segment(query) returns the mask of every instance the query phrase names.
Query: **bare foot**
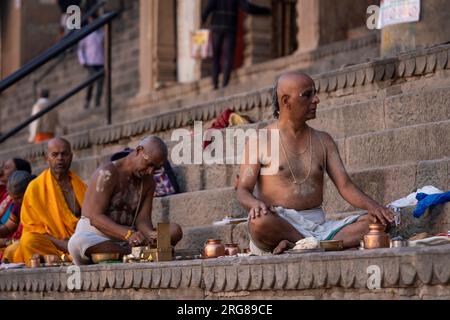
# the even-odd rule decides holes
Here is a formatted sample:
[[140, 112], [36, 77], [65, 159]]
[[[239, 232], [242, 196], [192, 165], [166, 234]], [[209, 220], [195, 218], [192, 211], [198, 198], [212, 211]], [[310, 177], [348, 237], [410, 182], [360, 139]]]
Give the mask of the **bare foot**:
[[275, 255], [277, 255], [282, 253], [287, 250], [294, 248], [295, 244], [286, 240], [282, 240], [278, 245], [273, 251], [272, 253]]

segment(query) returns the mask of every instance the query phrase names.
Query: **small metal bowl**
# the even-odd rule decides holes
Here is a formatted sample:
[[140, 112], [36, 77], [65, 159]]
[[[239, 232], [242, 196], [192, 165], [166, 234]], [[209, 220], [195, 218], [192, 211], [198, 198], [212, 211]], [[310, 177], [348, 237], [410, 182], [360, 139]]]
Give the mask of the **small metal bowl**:
[[320, 248], [326, 249], [324, 250], [326, 251], [339, 251], [344, 249], [342, 240], [328, 240], [326, 241], [320, 241], [320, 245], [319, 243]]
[[390, 247], [393, 248], [408, 247], [408, 241], [406, 240], [391, 240], [390, 243]]
[[57, 264], [61, 262], [60, 257], [56, 255], [46, 255], [44, 256], [45, 264], [48, 265], [53, 265]]
[[96, 264], [103, 262], [110, 261], [118, 261], [120, 258], [120, 254], [118, 253], [95, 253], [91, 255], [91, 257], [92, 261]]

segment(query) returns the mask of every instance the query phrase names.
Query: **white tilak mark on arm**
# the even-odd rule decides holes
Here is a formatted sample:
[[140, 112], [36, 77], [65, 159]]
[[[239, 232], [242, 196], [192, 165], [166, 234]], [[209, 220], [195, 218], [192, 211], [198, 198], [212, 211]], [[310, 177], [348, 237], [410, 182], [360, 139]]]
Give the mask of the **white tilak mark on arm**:
[[107, 170], [100, 170], [99, 172], [99, 176], [97, 180], [96, 189], [97, 192], [103, 192], [105, 188], [106, 183], [110, 180], [111, 176], [111, 172]]

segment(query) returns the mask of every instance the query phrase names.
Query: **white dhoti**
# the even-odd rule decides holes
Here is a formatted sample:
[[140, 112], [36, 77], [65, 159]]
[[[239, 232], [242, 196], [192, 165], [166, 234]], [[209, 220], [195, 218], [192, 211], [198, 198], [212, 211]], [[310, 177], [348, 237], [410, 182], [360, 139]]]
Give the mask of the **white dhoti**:
[[[339, 231], [346, 226], [356, 221], [361, 215], [353, 215], [341, 220], [330, 220], [326, 221], [324, 211], [320, 208], [299, 211], [292, 209], [288, 209], [281, 207], [276, 207], [275, 209], [279, 216], [283, 218], [288, 222], [305, 238], [313, 237], [319, 241], [326, 240], [332, 240]], [[273, 254], [269, 251], [267, 251], [256, 246], [250, 235], [250, 250], [252, 254], [259, 255]]]
[[[85, 265], [91, 263], [91, 259], [86, 256], [86, 251], [90, 248], [101, 243], [108, 241], [113, 241], [122, 244], [121, 242], [106, 235], [96, 228], [92, 226], [89, 219], [85, 217], [81, 217], [77, 225], [75, 232], [70, 239], [68, 243], [68, 248], [69, 252], [72, 257], [75, 264], [78, 265]], [[126, 245], [128, 243], [122, 242]]]

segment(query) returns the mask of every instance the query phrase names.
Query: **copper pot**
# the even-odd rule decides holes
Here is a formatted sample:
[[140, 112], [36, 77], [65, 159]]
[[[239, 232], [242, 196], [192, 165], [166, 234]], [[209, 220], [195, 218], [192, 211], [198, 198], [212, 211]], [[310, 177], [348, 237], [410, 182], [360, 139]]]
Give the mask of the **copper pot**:
[[236, 244], [225, 244], [225, 255], [230, 256], [234, 256], [240, 253], [240, 249], [238, 245]]
[[30, 261], [30, 268], [39, 268], [41, 266], [40, 259], [38, 258], [31, 258]]
[[215, 258], [226, 255], [225, 254], [225, 248], [224, 246], [219, 239], [209, 239], [208, 241], [207, 239], [204, 249], [204, 258]]
[[55, 255], [45, 255], [44, 258], [46, 265], [52, 265], [56, 264], [60, 262], [60, 260], [59, 256]]
[[389, 248], [390, 244], [390, 240], [389, 235], [384, 232], [385, 228], [386, 227], [381, 224], [370, 224], [369, 226], [369, 230], [370, 230], [368, 234], [364, 236], [364, 248], [367, 249], [385, 248]]

